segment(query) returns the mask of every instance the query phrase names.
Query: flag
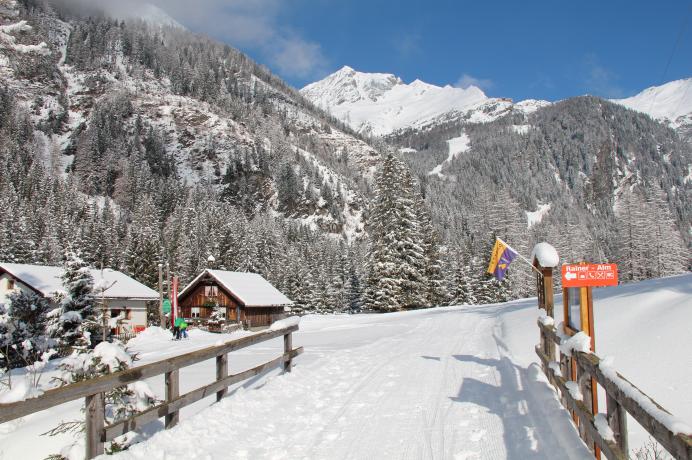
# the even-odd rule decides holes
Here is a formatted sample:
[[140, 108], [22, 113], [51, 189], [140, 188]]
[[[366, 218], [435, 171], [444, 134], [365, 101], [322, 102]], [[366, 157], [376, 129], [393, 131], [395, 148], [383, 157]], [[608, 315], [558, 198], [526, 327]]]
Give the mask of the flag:
[[491, 256], [490, 264], [489, 264], [487, 272], [494, 275], [499, 280], [503, 279], [510, 263], [519, 255], [505, 243], [498, 238], [495, 243]]

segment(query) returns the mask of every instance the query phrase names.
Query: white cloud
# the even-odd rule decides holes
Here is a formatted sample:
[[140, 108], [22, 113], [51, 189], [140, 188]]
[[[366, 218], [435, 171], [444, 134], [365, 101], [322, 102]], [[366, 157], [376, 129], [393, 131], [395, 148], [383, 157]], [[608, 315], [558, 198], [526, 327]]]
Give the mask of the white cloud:
[[600, 96], [608, 98], [619, 98], [624, 97], [624, 92], [620, 86], [616, 83], [618, 76], [599, 63], [596, 54], [590, 54], [585, 57], [584, 63], [586, 70], [584, 81], [588, 92]]
[[465, 89], [469, 88], [471, 86], [475, 86], [483, 90], [487, 90], [493, 86], [493, 82], [489, 79], [476, 78], [468, 74], [464, 73], [457, 81], [454, 86]]
[[280, 73], [294, 76], [302, 78], [307, 78], [323, 72], [326, 61], [319, 44], [306, 41], [299, 37], [295, 36], [289, 37], [282, 37], [275, 42], [276, 47], [273, 54], [271, 55], [271, 59], [277, 67]]

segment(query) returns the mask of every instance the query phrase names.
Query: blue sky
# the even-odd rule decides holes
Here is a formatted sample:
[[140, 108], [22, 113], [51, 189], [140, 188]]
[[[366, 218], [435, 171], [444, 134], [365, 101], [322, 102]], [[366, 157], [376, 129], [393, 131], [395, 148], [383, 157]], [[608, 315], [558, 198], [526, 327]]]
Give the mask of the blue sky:
[[587, 93], [611, 98], [630, 96], [649, 86], [681, 78], [692, 77], [692, 2], [679, 0], [639, 1], [501, 1], [404, 0], [398, 1], [366, 0], [187, 0], [152, 0], [193, 31], [205, 33], [239, 48], [298, 88], [347, 65], [361, 71], [394, 73], [407, 82], [417, 79], [439, 85], [478, 85], [490, 96], [554, 100]]

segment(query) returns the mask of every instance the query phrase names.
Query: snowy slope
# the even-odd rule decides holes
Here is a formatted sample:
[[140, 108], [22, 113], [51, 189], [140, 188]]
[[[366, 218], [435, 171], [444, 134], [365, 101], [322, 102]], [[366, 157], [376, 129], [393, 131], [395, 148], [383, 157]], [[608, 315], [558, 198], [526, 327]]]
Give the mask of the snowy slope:
[[407, 84], [393, 74], [359, 72], [346, 66], [322, 80], [308, 85], [301, 90], [302, 94], [311, 101], [346, 123], [359, 132], [379, 136], [401, 129], [424, 126], [440, 119], [465, 117], [474, 122], [483, 122], [490, 121], [504, 114], [513, 107], [528, 113], [548, 103], [544, 101], [528, 101], [514, 105], [507, 99], [488, 98], [479, 88], [472, 86], [465, 89], [448, 86], [440, 87], [417, 80]]
[[[220, 404], [212, 404], [213, 396], [183, 411], [181, 423], [175, 429], [151, 434], [162, 427], [160, 422], [147, 427], [145, 431], [151, 439], [115, 457], [143, 459], [234, 458], [413, 458], [514, 459], [592, 458], [579, 440], [571, 422], [538, 367], [533, 348], [538, 340], [536, 300], [527, 299], [498, 305], [450, 307], [390, 314], [311, 316], [303, 317], [293, 345], [306, 347], [291, 374], [279, 375], [276, 371], [235, 388]], [[615, 357], [614, 366], [627, 378], [688, 424], [692, 419], [692, 364], [688, 351], [692, 346], [692, 274], [611, 288], [595, 289], [595, 321], [597, 354]], [[79, 403], [72, 403], [0, 426], [0, 459], [43, 458], [66, 439], [37, 437], [61, 419], [79, 418]], [[145, 363], [231, 338], [194, 331], [189, 341], [171, 342], [168, 334], [154, 329], [129, 344]], [[279, 339], [230, 354], [229, 364], [233, 373], [279, 355], [284, 343]], [[182, 392], [214, 380], [214, 360], [184, 370], [181, 375]], [[649, 438], [643, 430], [630, 420], [630, 446], [634, 451]], [[159, 396], [163, 395], [163, 379], [152, 379], [152, 386]]]
[[688, 78], [670, 82], [660, 86], [653, 86], [632, 97], [623, 99], [615, 99], [611, 101], [637, 111], [647, 114], [656, 119], [668, 124], [674, 128], [679, 128], [680, 126], [692, 123], [692, 78]]

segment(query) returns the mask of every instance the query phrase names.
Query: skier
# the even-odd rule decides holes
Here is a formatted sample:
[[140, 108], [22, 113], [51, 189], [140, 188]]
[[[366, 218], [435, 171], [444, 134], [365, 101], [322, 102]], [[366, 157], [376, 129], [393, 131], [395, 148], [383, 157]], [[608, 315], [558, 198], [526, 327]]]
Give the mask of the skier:
[[180, 325], [180, 334], [182, 338], [188, 338], [187, 329], [188, 325], [184, 319], [183, 320]]
[[184, 318], [180, 317], [176, 317], [178, 318], [175, 318], [173, 330], [174, 338], [175, 340], [179, 340], [181, 337], [181, 330], [180, 326], [184, 323]]

